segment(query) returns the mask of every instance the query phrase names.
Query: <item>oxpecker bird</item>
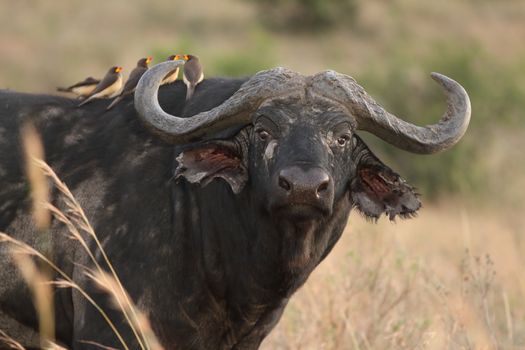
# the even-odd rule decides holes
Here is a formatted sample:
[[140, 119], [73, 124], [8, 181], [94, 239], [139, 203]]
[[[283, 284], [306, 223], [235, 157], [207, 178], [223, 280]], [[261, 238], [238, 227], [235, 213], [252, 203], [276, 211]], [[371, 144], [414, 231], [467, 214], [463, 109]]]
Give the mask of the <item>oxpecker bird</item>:
[[89, 77], [84, 80], [70, 86], [66, 88], [62, 87], [58, 87], [56, 91], [65, 92], [69, 92], [74, 94], [80, 97], [84, 97], [88, 96], [93, 92], [100, 80], [92, 77]]
[[[179, 71], [179, 67], [177, 67], [177, 68], [169, 72], [164, 78], [161, 83], [161, 85], [169, 84], [175, 82], [178, 77]], [[182, 55], [170, 55], [167, 59], [166, 61], [177, 60], [182, 59]]]
[[106, 109], [109, 110], [118, 103], [126, 96], [130, 95], [134, 92], [135, 88], [143, 74], [147, 71], [149, 63], [153, 60], [151, 56], [146, 58], [142, 58], [138, 61], [136, 66], [130, 74], [121, 92], [112, 102]]
[[112, 97], [114, 95], [121, 89], [122, 85], [122, 75], [121, 73], [123, 67], [115, 66], [110, 68], [102, 80], [91, 94], [87, 96], [85, 100], [78, 105], [79, 107], [95, 99]]
[[200, 62], [198, 57], [193, 55], [184, 55], [183, 59], [187, 61], [184, 66], [183, 80], [187, 87], [186, 101], [190, 100], [193, 94], [196, 87], [204, 78], [203, 68]]

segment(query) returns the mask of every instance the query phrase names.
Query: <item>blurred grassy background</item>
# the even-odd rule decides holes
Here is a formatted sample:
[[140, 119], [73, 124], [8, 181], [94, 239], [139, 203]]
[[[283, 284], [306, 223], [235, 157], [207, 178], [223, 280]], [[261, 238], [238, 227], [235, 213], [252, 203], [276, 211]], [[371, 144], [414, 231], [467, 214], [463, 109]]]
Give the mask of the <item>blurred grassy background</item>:
[[[429, 337], [469, 348], [496, 342], [505, 348], [525, 348], [524, 218], [525, 182], [525, 43], [525, 2], [518, 0], [445, 0], [437, 1], [401, 0], [224, 0], [219, 3], [211, 0], [176, 1], [102, 0], [81, 1], [63, 0], [2, 0], [0, 6], [0, 87], [32, 92], [52, 92], [56, 86], [75, 82], [89, 75], [100, 76], [113, 64], [123, 65], [129, 73], [138, 58], [152, 53], [159, 62], [172, 53], [195, 53], [201, 57], [207, 75], [241, 76], [279, 65], [308, 74], [331, 68], [352, 76], [392, 113], [419, 124], [437, 121], [445, 106], [440, 88], [428, 77], [431, 71], [441, 72], [459, 81], [470, 94], [474, 110], [469, 132], [453, 150], [435, 156], [418, 156], [397, 150], [374, 138], [364, 135], [370, 146], [386, 162], [419, 188], [425, 204], [420, 218], [393, 226], [382, 221], [377, 227], [365, 223], [356, 214], [351, 219], [355, 226], [292, 303], [278, 329], [265, 344], [267, 348], [415, 348]], [[470, 248], [470, 257], [487, 253], [494, 257], [496, 301], [486, 298], [480, 303], [463, 293], [461, 263], [465, 248]], [[378, 275], [379, 271], [402, 291], [404, 280], [413, 278], [410, 292], [379, 320], [374, 318], [379, 307], [371, 302], [385, 296], [362, 281], [366, 299], [349, 298], [347, 284], [365, 274]], [[429, 286], [428, 274], [448, 288], [455, 307], [482, 311], [480, 323], [470, 322], [468, 316], [454, 318], [437, 307], [447, 304]], [[339, 311], [347, 307], [348, 316], [327, 315], [328, 310]], [[383, 328], [372, 330], [358, 318], [369, 321]], [[416, 261], [416, 273], [404, 265], [407, 261]], [[355, 250], [367, 255], [356, 260]], [[493, 301], [493, 310], [482, 309]], [[506, 295], [507, 309], [503, 303], [502, 295]]]
[[369, 142], [409, 179], [418, 185], [426, 196], [434, 197], [448, 192], [495, 197], [503, 195], [512, 200], [523, 183], [515, 174], [523, 169], [524, 158], [517, 153], [524, 133], [522, 112], [525, 108], [525, 24], [525, 2], [516, 0], [487, 1], [471, 0], [430, 2], [413, 0], [337, 0], [330, 2], [319, 0], [227, 0], [218, 5], [209, 0], [199, 0], [190, 2], [159, 0], [145, 2], [136, 0], [91, 1], [87, 2], [64, 0], [5, 0], [0, 3], [0, 86], [30, 92], [52, 92], [55, 86], [71, 83], [90, 75], [102, 76], [110, 65], [123, 65], [129, 73], [138, 58], [151, 53], [158, 62], [174, 52], [193, 52], [202, 57], [207, 75], [244, 76], [279, 64], [309, 74], [330, 68], [353, 76], [389, 110], [411, 121], [422, 124], [436, 121], [444, 109], [442, 93], [428, 76], [432, 70], [447, 74], [463, 84], [472, 98], [473, 118], [467, 137], [452, 151], [429, 158], [396, 151], [371, 137]]

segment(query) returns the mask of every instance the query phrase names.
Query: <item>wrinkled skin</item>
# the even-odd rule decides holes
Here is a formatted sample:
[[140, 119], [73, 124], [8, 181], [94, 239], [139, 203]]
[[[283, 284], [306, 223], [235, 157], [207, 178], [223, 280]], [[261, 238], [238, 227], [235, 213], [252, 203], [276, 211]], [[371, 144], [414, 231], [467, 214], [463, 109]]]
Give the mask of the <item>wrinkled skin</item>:
[[[17, 129], [25, 119], [32, 119], [43, 136], [47, 160], [74, 193], [84, 208], [128, 292], [141, 310], [145, 311], [158, 338], [166, 349], [255, 349], [278, 321], [289, 299], [330, 251], [341, 235], [352, 207], [375, 219], [383, 214], [409, 216], [419, 209], [419, 201], [413, 189], [374, 156], [355, 133], [344, 107], [333, 101], [312, 96], [305, 100], [288, 97], [266, 101], [255, 113], [252, 125], [218, 135], [215, 140], [174, 147], [161, 141], [138, 121], [130, 97], [110, 112], [103, 113], [107, 102], [98, 101], [82, 109], [74, 108], [75, 102], [67, 99], [0, 92], [0, 130], [10, 136], [0, 146], [0, 228], [15, 237], [35, 245], [35, 231], [29, 224], [28, 199]], [[61, 290], [55, 294], [58, 340], [73, 349], [96, 348], [80, 341], [89, 340], [108, 346], [122, 347], [96, 310], [76, 292]], [[12, 330], [23, 326], [36, 329], [36, 319], [29, 294], [8, 258], [5, 246], [0, 246], [0, 280], [10, 282], [0, 284], [0, 324]], [[201, 83], [189, 105], [184, 105], [185, 87], [178, 82], [160, 90], [160, 102], [164, 109], [174, 114], [188, 116], [218, 105], [237, 90], [243, 80], [211, 79]], [[55, 261], [106, 309], [131, 347], [138, 347], [129, 328], [103, 295], [83, 275], [82, 269], [72, 261], [91, 266], [80, 246], [63, 238], [66, 230], [55, 221], [52, 231]]]

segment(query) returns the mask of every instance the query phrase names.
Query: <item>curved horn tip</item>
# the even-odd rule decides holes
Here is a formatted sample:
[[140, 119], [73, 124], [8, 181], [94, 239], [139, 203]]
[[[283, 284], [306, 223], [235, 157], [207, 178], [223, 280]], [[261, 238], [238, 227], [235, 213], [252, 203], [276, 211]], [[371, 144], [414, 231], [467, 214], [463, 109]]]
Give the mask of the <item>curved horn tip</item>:
[[440, 73], [436, 72], [431, 72], [431, 77], [435, 80], [444, 80], [449, 79], [448, 77]]
[[167, 61], [161, 62], [155, 65], [149, 69], [151, 71], [156, 70], [154, 71], [161, 70], [165, 70], [169, 72], [169, 71], [181, 66], [185, 65], [185, 60], [174, 60], [172, 61]]
[[364, 102], [364, 109], [371, 112], [367, 117], [361, 129], [369, 131], [395, 146], [413, 153], [426, 154], [431, 154], [448, 149], [458, 142], [462, 138], [468, 127], [471, 115], [471, 106], [468, 94], [464, 88], [456, 81], [440, 73], [432, 72], [431, 76], [443, 89], [445, 93], [447, 101], [447, 109], [438, 123], [422, 127], [414, 125], [404, 121], [389, 113], [372, 100], [373, 104], [377, 109], [379, 113], [369, 107], [370, 103], [367, 101]]
[[174, 61], [167, 61], [159, 63], [148, 69], [142, 76], [139, 81], [135, 90], [135, 105], [137, 105], [137, 101], [141, 98], [142, 92], [144, 95], [149, 97], [153, 93], [157, 94], [157, 88], [153, 92], [154, 84], [158, 88], [162, 80], [161, 78], [165, 76], [165, 74], [185, 64], [185, 61], [181, 60]]
[[[135, 97], [140, 96], [140, 92], [147, 91], [146, 86], [151, 89], [156, 86], [158, 88], [165, 74], [185, 64], [185, 61], [181, 60], [177, 60], [175, 61], [167, 61], [159, 63], [148, 69], [142, 76], [137, 84], [135, 91]], [[149, 96], [154, 91], [148, 91], [147, 95]], [[137, 103], [137, 97], [135, 100], [135, 106]], [[155, 88], [154, 93], [157, 93]]]
[[186, 61], [180, 60], [168, 61], [162, 62], [152, 67], [145, 72], [140, 79], [135, 89], [134, 96], [134, 105], [140, 117], [145, 120], [148, 124], [153, 126], [157, 130], [165, 131], [167, 123], [166, 113], [161, 108], [158, 101], [158, 91], [163, 77], [169, 72], [183, 65]]
[[442, 74], [436, 72], [432, 72], [431, 75], [432, 79], [439, 83], [443, 88], [454, 95], [462, 101], [469, 115], [465, 119], [468, 121], [470, 117], [470, 112], [471, 108], [469, 96], [465, 89], [461, 84], [454, 80]]
[[451, 85], [451, 84], [462, 87], [461, 84], [460, 84], [456, 81], [443, 74], [435, 72], [433, 72], [430, 74], [432, 79], [442, 85], [445, 86]]

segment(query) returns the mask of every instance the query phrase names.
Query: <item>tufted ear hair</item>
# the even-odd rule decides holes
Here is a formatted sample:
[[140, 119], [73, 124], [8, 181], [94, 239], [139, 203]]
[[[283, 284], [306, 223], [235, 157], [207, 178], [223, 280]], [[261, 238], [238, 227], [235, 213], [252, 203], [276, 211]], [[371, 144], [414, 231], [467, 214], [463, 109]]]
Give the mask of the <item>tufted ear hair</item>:
[[235, 194], [240, 193], [248, 180], [248, 169], [247, 165], [249, 133], [248, 128], [244, 128], [230, 140], [214, 140], [196, 144], [185, 148], [176, 159], [178, 164], [174, 175], [176, 179], [184, 178], [191, 183], [197, 183], [205, 186], [213, 180], [218, 178], [227, 182]]
[[352, 158], [355, 173], [350, 185], [351, 198], [354, 206], [362, 213], [366, 216], [375, 219], [379, 218], [384, 212], [392, 221], [398, 215], [404, 218], [414, 216], [421, 205], [418, 194], [413, 187], [406, 183], [404, 179], [378, 159], [358, 136], [354, 135], [354, 148], [352, 154]]

